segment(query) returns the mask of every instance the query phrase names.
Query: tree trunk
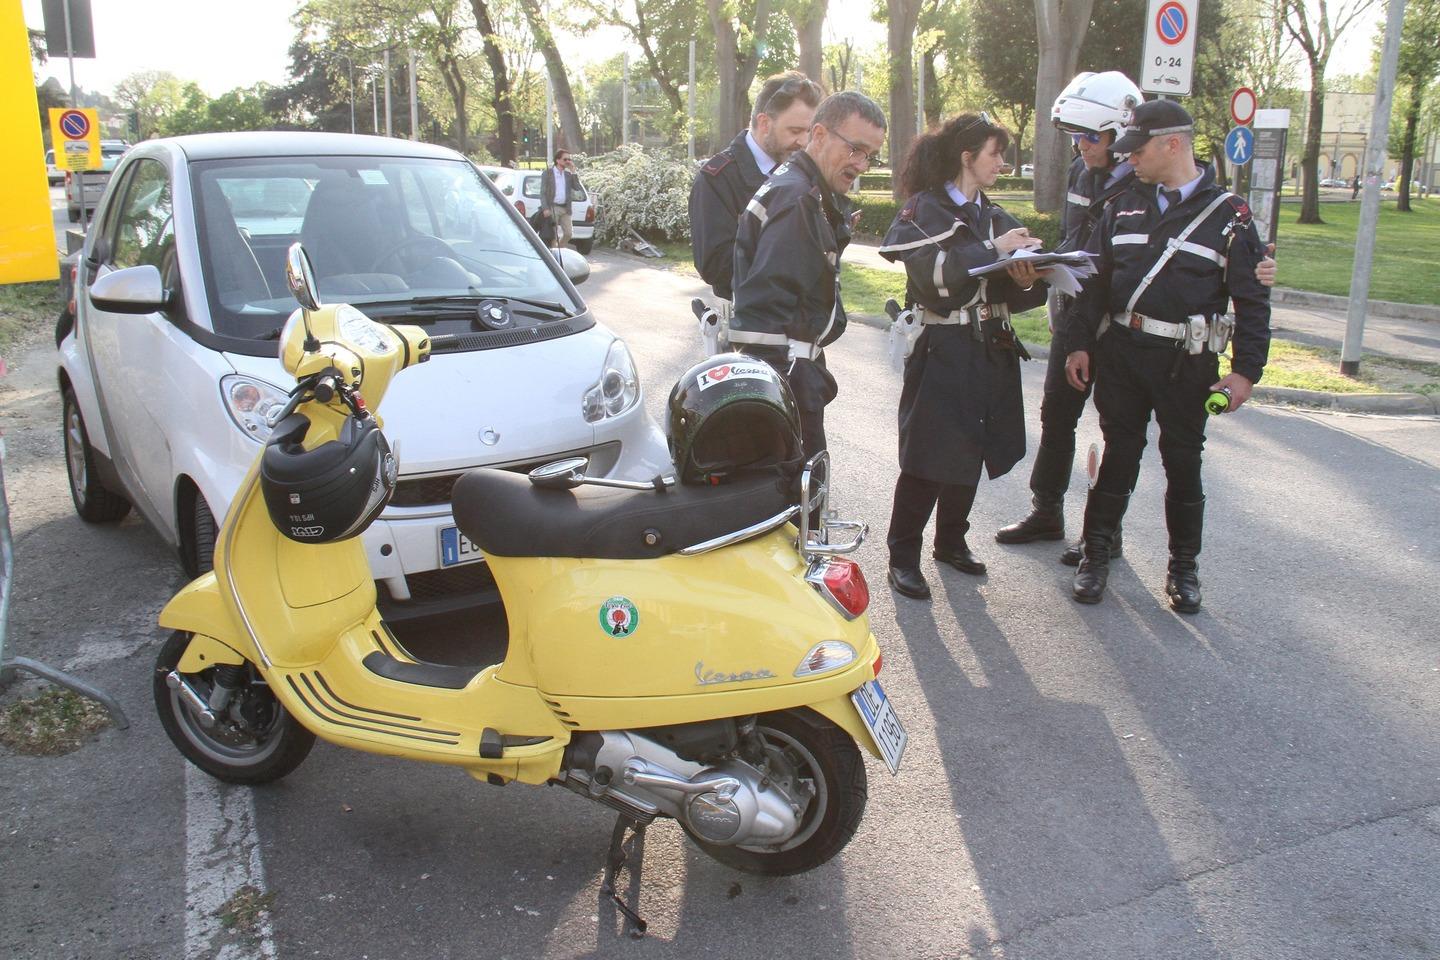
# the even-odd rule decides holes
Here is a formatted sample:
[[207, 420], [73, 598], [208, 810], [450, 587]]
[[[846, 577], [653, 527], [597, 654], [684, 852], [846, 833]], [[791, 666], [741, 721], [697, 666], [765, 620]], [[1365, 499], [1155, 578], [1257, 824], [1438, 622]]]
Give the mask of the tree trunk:
[[753, 37], [748, 52], [737, 51], [737, 78], [734, 92], [736, 114], [741, 126], [748, 126], [751, 112], [751, 102], [749, 98], [749, 89], [756, 75], [766, 42], [772, 0], [756, 0], [751, 28]]
[[[1092, 11], [1093, 0], [1034, 0], [1039, 54], [1035, 102], [1037, 115], [1047, 116], [1056, 97], [1074, 75]], [[1033, 149], [1035, 174], [1035, 206], [1038, 211], [1053, 212], [1062, 209], [1066, 190], [1066, 175], [1070, 154], [1068, 139], [1050, 123], [1037, 124], [1037, 137]]]
[[492, 103], [497, 119], [497, 159], [502, 166], [514, 166], [516, 162], [516, 136], [514, 111], [507, 66], [485, 0], [470, 0], [479, 32], [482, 36], [484, 53], [492, 74]]
[[458, 151], [468, 155], [469, 149], [468, 136], [469, 136], [466, 104], [468, 91], [466, 82], [458, 61], [448, 57], [441, 60], [439, 66], [442, 76], [455, 107], [455, 121], [453, 131]]
[[925, 91], [925, 102], [923, 106], [926, 130], [931, 130], [942, 123], [943, 95], [935, 66], [936, 50], [932, 48], [922, 56], [922, 67], [924, 71]]
[[584, 145], [577, 110], [565, 67], [545, 17], [539, 8], [537, 0], [520, 0], [528, 25], [545, 62], [551, 85], [555, 108], [559, 116], [561, 137], [559, 146], [572, 150], [579, 150]]
[[[913, 41], [920, 11], [920, 0], [886, 0], [888, 14], [889, 92], [889, 151], [893, 170], [902, 168], [914, 137], [916, 111], [913, 60]], [[892, 194], [896, 200], [904, 200], [900, 177], [892, 177]]]
[[827, 14], [828, 0], [810, 0], [802, 8], [791, 14], [799, 47], [798, 69], [813, 81], [823, 84], [823, 28]]
[[716, 131], [720, 142], [726, 142], [749, 123], [739, 120], [735, 111], [737, 70], [737, 44], [735, 31], [726, 13], [725, 0], [705, 0], [710, 23], [715, 35], [717, 92], [716, 107]]
[[636, 2], [636, 24], [632, 34], [640, 45], [645, 57], [649, 71], [669, 102], [673, 113], [679, 115], [687, 112], [687, 104], [681, 100], [679, 85], [667, 72], [651, 40], [650, 31], [646, 23], [643, 6]]
[[1323, 119], [1324, 89], [1324, 66], [1311, 60], [1311, 89], [1309, 94], [1307, 124], [1302, 160], [1302, 203], [1301, 210], [1297, 223], [1318, 224], [1324, 222], [1319, 215], [1318, 186], [1318, 158], [1320, 150]]
[[1410, 190], [1414, 167], [1415, 149], [1423, 89], [1422, 85], [1411, 81], [1411, 95], [1406, 117], [1406, 129], [1403, 143], [1401, 168], [1399, 176], [1399, 194], [1397, 209], [1402, 212], [1412, 212], [1410, 200]]

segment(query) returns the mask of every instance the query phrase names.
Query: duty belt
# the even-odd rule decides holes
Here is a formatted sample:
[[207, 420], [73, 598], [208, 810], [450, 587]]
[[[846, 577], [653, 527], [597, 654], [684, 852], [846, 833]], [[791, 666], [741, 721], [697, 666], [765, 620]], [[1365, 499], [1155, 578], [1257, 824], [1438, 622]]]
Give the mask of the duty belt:
[[814, 360], [821, 354], [822, 349], [819, 344], [793, 339], [787, 339], [788, 355], [789, 360], [801, 359]]
[[1172, 341], [1185, 346], [1190, 354], [1199, 354], [1207, 350], [1222, 354], [1228, 346], [1234, 322], [1230, 316], [1224, 314], [1214, 315], [1202, 314], [1189, 316], [1182, 322], [1166, 322], [1133, 311], [1128, 313], [1114, 313], [1107, 318], [1107, 323]]
[[940, 313], [924, 307], [922, 321], [926, 325], [959, 325], [964, 326], [993, 319], [1009, 320], [1010, 312], [1008, 306], [1000, 303], [982, 303], [952, 311], [946, 314]]
[[1149, 334], [1173, 340], [1189, 340], [1189, 320], [1196, 319], [1207, 322], [1209, 318], [1200, 314], [1181, 322], [1166, 322], [1136, 312], [1111, 314], [1110, 320], [1112, 324]]

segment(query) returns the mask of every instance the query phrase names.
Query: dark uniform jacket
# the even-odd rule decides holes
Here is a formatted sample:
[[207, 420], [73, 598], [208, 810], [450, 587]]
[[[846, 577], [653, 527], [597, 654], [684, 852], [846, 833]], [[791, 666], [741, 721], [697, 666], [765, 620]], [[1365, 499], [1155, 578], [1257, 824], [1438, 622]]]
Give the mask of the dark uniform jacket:
[[1062, 210], [1061, 227], [1062, 239], [1058, 251], [1073, 251], [1085, 249], [1094, 228], [1099, 222], [1109, 201], [1130, 188], [1136, 182], [1133, 170], [1129, 170], [1112, 184], [1104, 186], [1114, 167], [1092, 171], [1078, 155], [1068, 171], [1066, 203]]
[[728, 300], [732, 299], [733, 253], [739, 218], [750, 199], [767, 178], [767, 173], [760, 170], [746, 141], [746, 131], [742, 131], [727, 147], [704, 164], [695, 177], [689, 199], [689, 212], [692, 236], [692, 259], [703, 280], [711, 286], [716, 296]]
[[[1133, 311], [1166, 322], [1181, 322], [1191, 315], [1217, 315], [1225, 312], [1233, 299], [1236, 321], [1233, 336], [1233, 370], [1255, 383], [1260, 380], [1267, 359], [1270, 337], [1270, 291], [1257, 280], [1255, 269], [1265, 254], [1245, 201], [1231, 194], [1186, 239], [1198, 249], [1177, 251], [1137, 301]], [[1109, 204], [1087, 247], [1096, 254], [1097, 276], [1086, 282], [1064, 334], [1066, 351], [1092, 350], [1103, 318], [1126, 311], [1130, 297], [1167, 247], [1222, 191], [1209, 164], [1196, 163], [1203, 171], [1201, 182], [1188, 199], [1160, 213], [1155, 186], [1137, 182]], [[1159, 346], [1174, 346], [1174, 342], [1118, 329], [1114, 334], [1135, 336]]]
[[[1024, 420], [1016, 340], [1006, 320], [993, 318], [975, 326], [927, 324], [906, 364], [899, 414], [901, 470], [930, 481], [974, 485], [983, 465], [993, 479], [1007, 472], [1025, 453]], [[1003, 272], [972, 279], [967, 271], [1000, 260], [992, 240], [1022, 224], [981, 193], [979, 204], [958, 206], [942, 186], [911, 197], [894, 220], [880, 250], [882, 256], [907, 268], [907, 301], [944, 315], [974, 303], [1003, 304], [1018, 312], [1045, 303], [1047, 286], [1042, 282], [1024, 292]]]

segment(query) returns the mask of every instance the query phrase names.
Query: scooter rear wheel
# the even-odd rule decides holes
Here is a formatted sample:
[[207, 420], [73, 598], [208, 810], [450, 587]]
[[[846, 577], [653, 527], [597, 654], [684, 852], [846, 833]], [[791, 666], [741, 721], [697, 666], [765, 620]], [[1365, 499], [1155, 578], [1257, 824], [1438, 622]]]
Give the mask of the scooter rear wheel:
[[792, 710], [758, 716], [755, 733], [764, 738], [773, 776], [810, 782], [813, 792], [796, 834], [786, 843], [773, 847], [717, 845], [703, 841], [691, 833], [692, 840], [711, 857], [738, 870], [765, 875], [790, 875], [805, 872], [825, 863], [843, 849], [857, 830], [867, 801], [868, 787], [864, 763], [853, 739], [843, 730], [811, 710]]
[[[215, 778], [233, 784], [257, 784], [271, 782], [288, 774], [304, 760], [315, 742], [315, 735], [299, 724], [278, 701], [248, 663], [241, 667], [245, 679], [211, 728], [205, 727], [197, 715], [167, 683], [167, 675], [176, 669], [193, 635], [179, 630], [171, 635], [158, 655], [153, 680], [153, 694], [160, 721], [171, 741], [186, 759]], [[209, 699], [216, 684], [216, 674], [222, 667], [182, 675], [203, 698]]]

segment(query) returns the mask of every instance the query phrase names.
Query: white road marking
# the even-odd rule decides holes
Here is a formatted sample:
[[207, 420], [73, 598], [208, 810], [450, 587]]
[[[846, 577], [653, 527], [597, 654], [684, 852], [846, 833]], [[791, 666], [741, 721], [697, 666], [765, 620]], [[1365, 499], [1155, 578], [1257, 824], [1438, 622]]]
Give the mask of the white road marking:
[[186, 762], [186, 898], [185, 953], [186, 960], [276, 960], [270, 912], [262, 910], [251, 937], [225, 930], [219, 915], [221, 908], [247, 884], [263, 895], [266, 891], [252, 790], [248, 787], [223, 784]]

